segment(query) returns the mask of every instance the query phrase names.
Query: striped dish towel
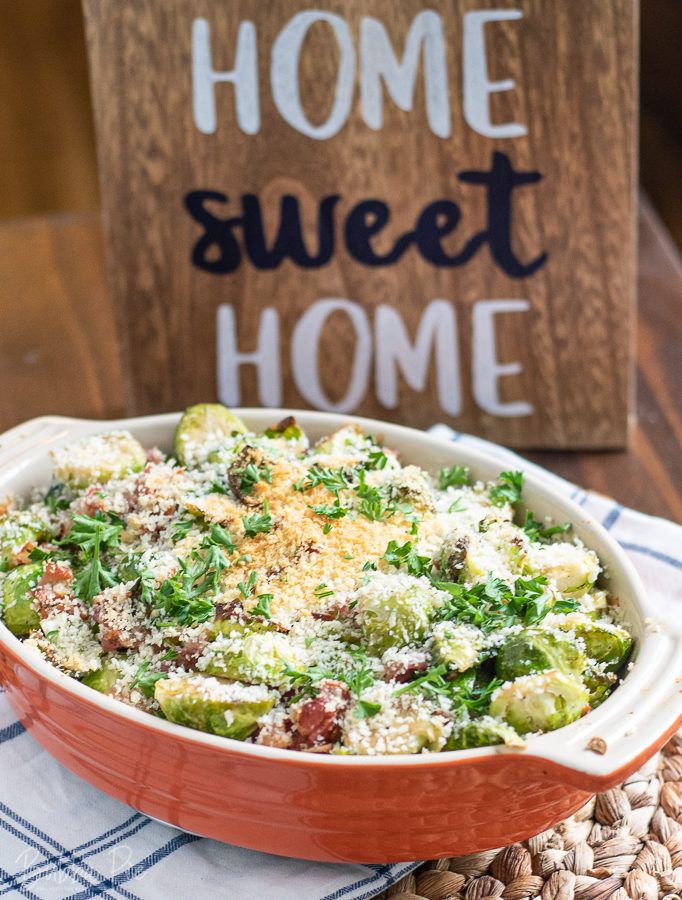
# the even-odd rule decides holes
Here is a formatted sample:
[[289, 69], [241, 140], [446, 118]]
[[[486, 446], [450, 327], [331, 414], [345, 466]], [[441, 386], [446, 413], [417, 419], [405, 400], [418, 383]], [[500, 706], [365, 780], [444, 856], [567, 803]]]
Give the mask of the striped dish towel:
[[[88, 900], [99, 896], [108, 900], [194, 900], [198, 897], [218, 900], [360, 900], [374, 896], [415, 868], [418, 862], [389, 865], [329, 864], [288, 859], [246, 850], [190, 835], [157, 823], [92, 788], [51, 759], [15, 719], [4, 696], [0, 692], [0, 900]], [[437, 425], [431, 432], [483, 450], [499, 458], [501, 469], [527, 469], [584, 507], [610, 531], [628, 553], [664, 617], [680, 616], [682, 596], [682, 527], [626, 509], [610, 500], [584, 491], [496, 445]]]

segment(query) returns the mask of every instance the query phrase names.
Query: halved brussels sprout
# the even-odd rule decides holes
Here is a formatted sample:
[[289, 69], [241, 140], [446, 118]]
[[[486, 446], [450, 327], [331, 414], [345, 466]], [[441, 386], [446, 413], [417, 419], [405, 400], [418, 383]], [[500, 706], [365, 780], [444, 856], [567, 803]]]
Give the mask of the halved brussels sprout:
[[497, 676], [506, 681], [522, 676], [539, 673], [554, 669], [557, 669], [578, 679], [587, 666], [587, 660], [573, 642], [560, 640], [551, 632], [538, 629], [527, 629], [519, 633], [511, 635], [500, 649], [496, 663]]
[[293, 416], [289, 416], [264, 431], [265, 436], [272, 439], [277, 438], [282, 438], [286, 440], [299, 439], [304, 436], [304, 432], [300, 427]]
[[589, 707], [588, 693], [584, 686], [558, 670], [554, 670], [541, 674], [524, 676], [499, 689], [491, 703], [489, 712], [492, 717], [501, 717], [520, 734], [550, 731], [564, 726], [580, 717]]
[[408, 465], [398, 471], [389, 483], [392, 498], [412, 507], [414, 511], [421, 513], [434, 510], [433, 495], [428, 483], [424, 472], [416, 466]]
[[106, 655], [102, 657], [101, 668], [88, 673], [81, 678], [81, 682], [99, 692], [104, 693], [112, 687], [122, 676], [120, 672], [113, 662], [116, 657], [111, 657]]
[[560, 629], [575, 632], [577, 638], [581, 638], [585, 643], [585, 652], [588, 660], [594, 660], [598, 663], [606, 663], [605, 670], [613, 673], [624, 664], [632, 649], [632, 638], [630, 634], [618, 626], [599, 623], [582, 617], [576, 622], [577, 616], [568, 616], [566, 622], [558, 625]]
[[440, 663], [445, 663], [449, 668], [459, 672], [463, 672], [469, 669], [480, 661], [480, 652], [483, 648], [484, 640], [483, 633], [478, 629], [469, 625], [458, 625], [452, 622], [443, 622], [436, 626], [433, 633], [436, 661]]
[[481, 534], [469, 534], [466, 541], [461, 541], [453, 547], [454, 559], [452, 563], [461, 565], [459, 579], [460, 583], [476, 583], [485, 581], [491, 571], [497, 577], [509, 578], [526, 572], [529, 543], [523, 532], [512, 524], [499, 520], [496, 515], [487, 525], [485, 519], [481, 525]]
[[181, 725], [226, 737], [243, 740], [256, 729], [258, 719], [272, 708], [277, 695], [262, 686], [220, 682], [217, 678], [193, 675], [173, 677], [157, 681], [154, 695], [167, 719]]
[[[449, 724], [445, 717], [434, 713], [428, 704], [417, 694], [410, 692], [395, 696], [392, 687], [385, 683], [378, 683], [362, 692], [357, 705], [353, 704], [347, 714], [347, 719], [352, 721], [353, 725], [344, 729], [343, 743], [352, 753], [362, 755], [397, 755], [418, 753], [425, 749], [436, 753], [444, 747]], [[380, 708], [369, 717], [365, 711], [368, 706]]]
[[13, 634], [18, 635], [26, 634], [40, 627], [40, 617], [37, 611], [31, 607], [33, 599], [29, 591], [36, 586], [43, 573], [43, 563], [32, 563], [17, 567], [10, 572], [2, 583], [3, 597], [3, 619], [6, 625]]
[[558, 591], [564, 594], [570, 594], [574, 597], [580, 597], [589, 590], [596, 581], [601, 569], [595, 553], [578, 544], [562, 542], [543, 546], [535, 544], [531, 547], [528, 559], [528, 569], [535, 575], [542, 575], [554, 582]]
[[301, 671], [305, 666], [292, 645], [280, 635], [270, 632], [257, 632], [234, 640], [217, 640], [207, 648], [208, 665], [199, 667], [207, 674], [236, 679], [256, 683], [282, 683], [286, 681], [285, 671], [287, 667]]
[[127, 432], [121, 431], [104, 434], [94, 435], [67, 446], [54, 454], [54, 476], [57, 481], [67, 483], [73, 490], [82, 490], [93, 484], [106, 482], [113, 478], [118, 479], [128, 474], [142, 471], [146, 464], [146, 456], [143, 446]]
[[221, 438], [226, 439], [231, 437], [233, 433], [247, 433], [247, 426], [242, 420], [227, 408], [219, 404], [199, 404], [190, 407], [185, 411], [175, 431], [174, 438], [174, 450], [177, 461], [186, 466], [192, 459], [194, 448], [208, 442], [219, 444]]
[[37, 544], [50, 538], [51, 534], [46, 525], [39, 520], [32, 518], [27, 512], [11, 512], [0, 518], [0, 562], [6, 569], [12, 569], [21, 564], [17, 558], [27, 543]]
[[444, 750], [450, 750], [463, 749], [502, 744], [512, 747], [523, 747], [525, 743], [510, 725], [497, 723], [490, 715], [455, 728], [455, 730], [446, 743]]
[[349, 424], [340, 428], [336, 431], [316, 444], [311, 452], [317, 455], [343, 454], [353, 450], [364, 450], [367, 442], [367, 439], [359, 425]]
[[[363, 634], [371, 652], [380, 656], [390, 647], [401, 647], [411, 643], [417, 643], [423, 640], [433, 616], [434, 598], [429, 588], [418, 582], [413, 583], [406, 589], [397, 584], [392, 584], [394, 579], [389, 579], [388, 586], [381, 576], [376, 576], [371, 583], [359, 592], [356, 610]], [[384, 590], [392, 588], [392, 593], [385, 595]]]
[[591, 667], [586, 670], [583, 677], [583, 681], [588, 691], [590, 704], [593, 709], [605, 700], [618, 679], [616, 675], [612, 672], [604, 671]]

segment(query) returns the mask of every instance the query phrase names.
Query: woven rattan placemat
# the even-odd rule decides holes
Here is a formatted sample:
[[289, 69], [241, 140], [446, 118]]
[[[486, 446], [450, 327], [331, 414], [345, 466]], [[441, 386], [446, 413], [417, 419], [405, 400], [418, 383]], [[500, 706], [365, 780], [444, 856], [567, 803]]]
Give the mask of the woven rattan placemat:
[[520, 844], [460, 857], [430, 861], [380, 894], [378, 900], [496, 900], [535, 900], [680, 900], [682, 893], [682, 734], [681, 729], [660, 752], [619, 787], [599, 794], [575, 814], [555, 827]]

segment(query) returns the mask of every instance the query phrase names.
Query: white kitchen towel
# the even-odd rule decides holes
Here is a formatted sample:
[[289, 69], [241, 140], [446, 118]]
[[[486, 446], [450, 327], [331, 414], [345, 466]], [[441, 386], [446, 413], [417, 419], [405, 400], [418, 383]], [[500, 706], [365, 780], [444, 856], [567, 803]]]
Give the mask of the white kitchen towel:
[[[418, 862], [389, 865], [328, 864], [289, 859], [242, 849], [190, 835], [157, 823], [97, 791], [58, 764], [36, 743], [14, 717], [5, 697], [0, 694], [0, 900], [23, 897], [29, 900], [86, 900], [97, 897], [115, 900], [265, 900], [358, 900], [374, 896], [416, 867]], [[612, 533], [628, 553], [665, 617], [680, 615], [682, 595], [682, 527], [629, 510], [606, 498], [588, 493], [496, 445], [437, 426], [432, 431], [469, 446], [477, 446], [500, 459], [500, 469], [528, 469], [583, 506]]]

